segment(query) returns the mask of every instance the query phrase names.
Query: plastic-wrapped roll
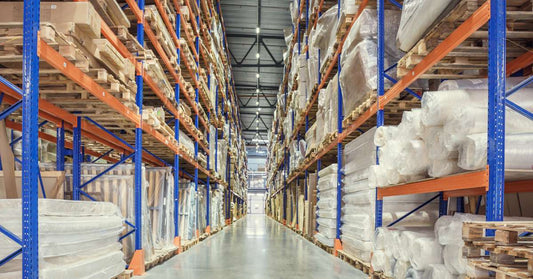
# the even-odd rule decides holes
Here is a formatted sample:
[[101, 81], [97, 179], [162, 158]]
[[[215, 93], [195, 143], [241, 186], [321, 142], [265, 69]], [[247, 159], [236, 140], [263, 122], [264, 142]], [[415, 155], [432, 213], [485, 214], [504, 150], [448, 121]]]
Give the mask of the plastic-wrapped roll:
[[385, 276], [392, 276], [392, 269], [391, 258], [385, 254], [386, 253], [382, 250], [375, 250], [373, 254], [371, 261], [372, 267], [375, 271], [379, 271], [383, 272]]
[[423, 271], [419, 271], [411, 267], [407, 270], [406, 279], [426, 279], [423, 276], [424, 272]]
[[463, 257], [462, 250], [465, 245], [445, 245], [443, 251], [443, 256], [444, 264], [449, 272], [455, 275], [466, 274], [468, 265], [467, 259]]
[[392, 235], [389, 229], [385, 227], [379, 227], [378, 229], [377, 227], [374, 237], [374, 249], [375, 251], [380, 250], [384, 250], [387, 248], [386, 243], [386, 239], [393, 236]]
[[427, 150], [424, 141], [420, 140], [410, 140], [406, 146], [400, 152], [399, 160], [397, 160], [397, 166], [398, 172], [402, 175], [414, 175], [421, 174], [425, 173], [429, 164], [429, 160], [427, 156]]
[[422, 278], [427, 279], [453, 279], [455, 278], [446, 268], [443, 264], [433, 264], [428, 266], [425, 270]]
[[[446, 80], [442, 82], [439, 86], [438, 91], [456, 90], [460, 90], [458, 89], [465, 90], [467, 89], [482, 90], [482, 89], [487, 90], [488, 88], [488, 79], [449, 79], [451, 80]], [[527, 78], [528, 77], [511, 77], [506, 79], [505, 86], [506, 84], [506, 89], [510, 89], [514, 87]], [[533, 84], [530, 84], [525, 87], [529, 88], [533, 88]]]
[[441, 245], [463, 245], [462, 234], [462, 230], [463, 222], [470, 221], [485, 221], [485, 215], [481, 215], [465, 214], [457, 213], [453, 216], [443, 216], [439, 218], [435, 224], [434, 228], [436, 237]]
[[[525, 133], [521, 134], [507, 134], [505, 138], [505, 169], [533, 169], [533, 148], [531, 148], [531, 143], [533, 140], [533, 133]], [[476, 170], [485, 167], [487, 160], [487, 134], [475, 134], [467, 136], [459, 150], [459, 155], [458, 166], [467, 170]]]
[[428, 169], [428, 173], [430, 177], [441, 177], [456, 173], [461, 172], [461, 167], [460, 169], [457, 165], [457, 160], [455, 159], [446, 159], [442, 160], [433, 160], [431, 161]]
[[420, 109], [413, 109], [410, 111], [406, 111], [403, 113], [401, 122], [398, 126], [398, 132], [397, 136], [404, 140], [411, 139], [415, 139], [421, 136], [423, 131], [423, 127], [421, 122], [421, 118], [422, 110]]
[[[468, 105], [462, 105], [464, 106], [459, 106], [453, 109], [453, 111], [449, 116], [444, 127], [444, 131], [450, 134], [459, 135], [464, 135], [487, 132], [488, 124], [488, 107], [480, 107]], [[531, 120], [523, 116], [510, 108], [506, 109], [505, 129], [506, 133], [533, 132], [533, 125], [531, 125]]]
[[[455, 90], [453, 91], [432, 91], [424, 93], [421, 100], [422, 106], [421, 120], [424, 126], [439, 126], [443, 125], [454, 107], [470, 101], [469, 92], [462, 90]], [[479, 91], [486, 94], [485, 91]]]
[[[429, 265], [434, 264], [443, 264], [442, 252], [442, 248], [435, 238], [431, 237], [432, 238], [417, 238], [409, 249], [412, 249], [410, 260], [411, 264], [414, 268], [418, 270], [422, 270], [426, 269]], [[436, 277], [439, 278], [444, 278], [442, 277]]]
[[424, 128], [423, 139], [426, 144], [428, 151], [428, 158], [431, 160], [443, 160], [448, 159], [457, 158], [458, 154], [456, 150], [451, 150], [446, 147], [445, 142], [447, 134], [443, 130], [443, 126], [432, 126]]
[[415, 241], [422, 238], [431, 238], [433, 232], [429, 230], [424, 228], [415, 230], [414, 227], [412, 230], [408, 230], [402, 231], [397, 246], [398, 244], [400, 248], [399, 259], [403, 261], [409, 261], [413, 258], [413, 254], [419, 253], [419, 251], [414, 249]]
[[389, 185], [388, 180], [388, 173], [386, 168], [385, 168], [381, 165], [374, 165], [369, 168], [369, 175], [368, 179], [369, 181], [369, 185], [376, 187], [381, 186], [385, 186]]
[[409, 263], [405, 261], [397, 260], [394, 266], [393, 273], [393, 278], [406, 278], [408, 269], [411, 267]]
[[450, 0], [433, 1], [427, 0], [407, 0], [403, 2], [400, 24], [396, 39], [398, 47], [403, 51], [407, 52], [420, 40], [427, 30], [452, 1]]
[[386, 145], [389, 140], [396, 138], [398, 131], [398, 127], [396, 126], [381, 126], [376, 129], [376, 131], [374, 137], [374, 144], [381, 147]]

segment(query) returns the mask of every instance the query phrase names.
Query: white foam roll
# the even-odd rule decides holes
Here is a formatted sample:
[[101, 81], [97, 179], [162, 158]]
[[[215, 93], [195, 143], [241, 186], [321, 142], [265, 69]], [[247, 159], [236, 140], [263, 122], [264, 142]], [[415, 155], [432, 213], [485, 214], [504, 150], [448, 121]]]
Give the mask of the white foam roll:
[[[533, 133], [524, 133], [522, 134], [507, 134], [505, 137], [505, 169], [533, 169], [533, 149], [530, 144], [533, 140]], [[459, 150], [459, 158], [458, 163], [459, 167], [468, 170], [475, 170], [483, 168], [487, 163], [487, 134], [475, 134], [467, 136]]]
[[388, 273], [390, 277], [392, 273], [391, 257], [387, 256], [383, 250], [375, 250], [373, 254], [371, 261], [372, 266], [375, 271], [380, 271], [382, 272], [387, 276]]
[[468, 263], [466, 258], [464, 258], [462, 252], [464, 245], [445, 245], [443, 251], [443, 256], [444, 264], [447, 269], [451, 274], [456, 275], [466, 274], [467, 270]]
[[415, 175], [425, 173], [429, 164], [429, 160], [427, 156], [427, 151], [425, 143], [421, 140], [410, 140], [406, 146], [400, 151], [400, 155], [397, 161], [397, 166], [398, 172], [402, 175]]
[[460, 172], [461, 168], [458, 167], [456, 159], [445, 159], [443, 160], [433, 160], [431, 161], [428, 169], [428, 173], [430, 177], [441, 177]]
[[413, 244], [406, 249], [410, 249], [410, 262], [413, 267], [418, 270], [422, 270], [426, 269], [429, 265], [434, 264], [443, 264], [442, 251], [442, 247], [433, 236], [430, 237], [420, 237], [416, 239], [411, 243]]
[[427, 279], [453, 279], [455, 278], [446, 268], [443, 264], [433, 264], [428, 266], [425, 270], [423, 275], [422, 278]]
[[407, 276], [407, 272], [410, 267], [410, 265], [408, 262], [404, 261], [397, 260], [394, 266], [393, 273], [393, 278], [406, 278]]
[[393, 139], [396, 135], [398, 130], [398, 126], [381, 126], [376, 129], [376, 131], [374, 137], [374, 144], [377, 146], [385, 146], [389, 140]]

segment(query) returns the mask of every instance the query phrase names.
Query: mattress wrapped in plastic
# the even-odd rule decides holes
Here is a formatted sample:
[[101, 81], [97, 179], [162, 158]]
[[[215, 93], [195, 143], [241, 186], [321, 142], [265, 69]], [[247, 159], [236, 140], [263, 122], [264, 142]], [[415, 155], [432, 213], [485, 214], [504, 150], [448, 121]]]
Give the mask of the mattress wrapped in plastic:
[[[92, 182], [83, 187], [83, 191], [98, 201], [111, 202], [119, 207], [123, 216], [131, 223], [135, 224], [135, 193], [134, 180], [135, 166], [132, 164], [121, 164]], [[149, 184], [147, 179], [145, 167], [142, 167], [142, 218], [143, 222], [142, 231], [144, 255], [146, 261], [151, 260], [154, 255], [154, 251], [152, 235], [152, 225], [147, 201]], [[99, 164], [81, 163], [81, 183], [82, 185], [113, 165], [109, 164]], [[123, 250], [126, 262], [130, 260], [134, 252], [134, 237], [129, 236], [122, 240]], [[65, 181], [65, 197], [71, 197], [72, 193], [72, 164], [66, 164], [65, 169], [67, 173]], [[82, 195], [81, 200], [90, 200]]]
[[449, 0], [434, 1], [428, 0], [405, 0], [403, 3], [400, 23], [396, 39], [398, 47], [403, 51], [407, 52], [423, 37], [426, 32], [453, 1]]
[[180, 207], [179, 212], [179, 225], [180, 235], [183, 240], [193, 240], [196, 236], [195, 234], [197, 226], [197, 197], [195, 189], [195, 184], [190, 182], [189, 180], [181, 179], [179, 186], [179, 199], [180, 199], [179, 203]]
[[316, 235], [318, 240], [325, 245], [329, 246], [333, 246], [333, 244], [336, 234], [337, 202], [337, 164], [333, 164], [319, 171], [319, 177], [317, 185], [317, 195], [318, 199], [317, 204], [317, 216], [318, 214], [317, 223], [319, 224], [318, 229], [319, 234]]
[[[121, 250], [121, 246], [118, 240], [122, 232], [126, 230], [121, 213], [117, 206], [106, 202], [71, 201], [50, 199], [39, 199], [39, 277], [56, 279], [69, 278], [111, 278], [121, 273], [125, 266], [124, 255]], [[18, 199], [2, 199], [0, 203], [0, 224], [20, 238], [22, 237], [22, 201]], [[22, 258], [20, 254], [0, 268], [0, 278], [22, 278]], [[21, 247], [3, 234], [0, 234], [0, 258], [4, 258]]]

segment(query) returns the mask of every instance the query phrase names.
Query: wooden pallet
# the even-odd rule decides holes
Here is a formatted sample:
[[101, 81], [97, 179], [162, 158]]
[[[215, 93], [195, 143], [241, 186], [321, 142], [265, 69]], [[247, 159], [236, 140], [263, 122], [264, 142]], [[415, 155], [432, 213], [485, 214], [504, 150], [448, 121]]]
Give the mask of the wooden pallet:
[[184, 252], [188, 250], [195, 245], [198, 244], [199, 240], [200, 239], [193, 239], [195, 240], [190, 240], [185, 242], [185, 243], [182, 244], [181, 248], [182, 252]]
[[[533, 231], [533, 222], [466, 222], [463, 226], [463, 239], [465, 242], [465, 248], [462, 254], [470, 259], [469, 264], [475, 268], [489, 271], [496, 272], [498, 278], [533, 278], [533, 237], [521, 237], [520, 233]], [[490, 257], [479, 258], [481, 255], [480, 250], [490, 251]], [[494, 236], [484, 236], [486, 230], [494, 230]]]
[[171, 249], [163, 251], [161, 251], [157, 254], [153, 256], [153, 259], [147, 262], [145, 262], [145, 269], [148, 270], [166, 261], [174, 256], [177, 252], [177, 248], [173, 249]]
[[133, 270], [124, 270], [123, 272], [118, 275], [111, 278], [112, 279], [128, 279], [133, 278]]
[[313, 243], [323, 250], [330, 254], [333, 254], [334, 250], [334, 248], [326, 245], [322, 243], [315, 238], [313, 238]]
[[[427, 79], [473, 78], [486, 76], [488, 53], [487, 41], [488, 37], [487, 25], [476, 32], [420, 77]], [[410, 73], [412, 69], [456, 29], [461, 24], [473, 14], [484, 2], [476, 0], [458, 0], [456, 5], [446, 10], [417, 44], [398, 62], [397, 73], [398, 77], [402, 77]], [[511, 60], [530, 50], [533, 39], [533, 13], [531, 0], [508, 1], [508, 5], [507, 58]], [[466, 70], [475, 70], [470, 74], [462, 74]]]
[[357, 269], [360, 270], [366, 274], [372, 274], [370, 263], [367, 263], [363, 261], [356, 257], [349, 254], [346, 251], [340, 250], [338, 251], [337, 252], [337, 256], [344, 261], [348, 263]]

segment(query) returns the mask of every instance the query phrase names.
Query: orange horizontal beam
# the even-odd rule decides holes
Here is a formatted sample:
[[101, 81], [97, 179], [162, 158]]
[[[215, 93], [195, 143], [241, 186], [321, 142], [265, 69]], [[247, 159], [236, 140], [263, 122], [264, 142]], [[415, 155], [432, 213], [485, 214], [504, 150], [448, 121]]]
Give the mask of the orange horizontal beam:
[[39, 57], [55, 68], [61, 71], [66, 76], [72, 80], [103, 102], [107, 104], [112, 108], [137, 125], [140, 123], [140, 116], [136, 113], [134, 113], [117, 99], [108, 92], [91, 78], [84, 73], [73, 64], [62, 56], [44, 41], [40, 39], [38, 46], [38, 53]]
[[384, 197], [393, 196], [415, 194], [452, 191], [479, 188], [488, 189], [488, 169], [484, 170], [458, 174], [440, 178], [429, 179], [421, 181], [385, 187], [379, 188], [377, 190], [377, 199], [381, 201]]
[[179, 41], [176, 35], [175, 29], [174, 31], [170, 22], [169, 18], [160, 1], [161, 0], [154, 0], [154, 2], [159, 13], [167, 29], [171, 35], [172, 38], [177, 47], [180, 48]]
[[[57, 139], [56, 137], [46, 133], [39, 131], [38, 136], [42, 139], [52, 143], [57, 143]], [[6, 127], [7, 127], [14, 130], [21, 131], [22, 131], [22, 124], [11, 121], [6, 119]], [[99, 157], [103, 154], [100, 153], [86, 148], [85, 153], [95, 157]], [[119, 161], [118, 160], [107, 155], [102, 157], [104, 160], [115, 163]], [[72, 142], [66, 141], [64, 143], [66, 148], [70, 149], [74, 148]]]
[[128, 7], [133, 13], [137, 19], [137, 22], [144, 22], [144, 20], [143, 11], [139, 9], [138, 5], [135, 0], [125, 0], [128, 5]]
[[506, 71], [507, 76], [510, 76], [520, 70], [533, 64], [533, 51], [529, 51], [511, 61], [507, 64]]
[[[504, 191], [506, 193], [514, 193], [529, 192], [533, 192], [533, 180], [524, 180], [518, 181], [505, 182], [505, 186]], [[471, 196], [484, 195], [487, 193], [487, 189], [484, 187], [479, 187], [477, 188], [468, 189], [460, 190], [447, 191], [443, 192], [445, 200], [451, 197], [460, 197]]]

